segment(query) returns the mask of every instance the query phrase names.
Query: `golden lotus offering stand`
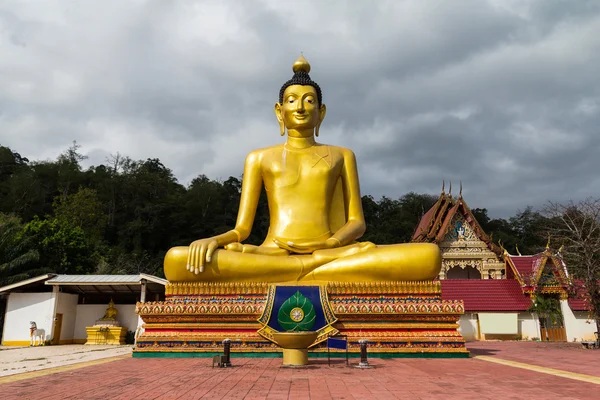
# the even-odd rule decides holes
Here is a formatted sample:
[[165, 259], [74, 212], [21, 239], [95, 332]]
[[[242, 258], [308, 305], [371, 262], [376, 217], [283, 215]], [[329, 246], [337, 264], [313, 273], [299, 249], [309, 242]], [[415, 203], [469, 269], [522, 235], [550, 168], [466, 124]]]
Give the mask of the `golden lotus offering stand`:
[[284, 366], [302, 366], [308, 364], [308, 348], [314, 343], [318, 336], [318, 332], [310, 332], [274, 332], [273, 337], [277, 343], [282, 349]]

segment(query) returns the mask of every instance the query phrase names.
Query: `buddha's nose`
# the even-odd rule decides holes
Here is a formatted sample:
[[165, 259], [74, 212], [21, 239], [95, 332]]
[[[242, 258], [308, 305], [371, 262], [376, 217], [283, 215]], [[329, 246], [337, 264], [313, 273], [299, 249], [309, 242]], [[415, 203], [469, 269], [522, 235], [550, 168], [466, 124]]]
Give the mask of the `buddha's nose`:
[[304, 113], [305, 110], [304, 105], [302, 101], [298, 101], [297, 104], [296, 112], [300, 113]]

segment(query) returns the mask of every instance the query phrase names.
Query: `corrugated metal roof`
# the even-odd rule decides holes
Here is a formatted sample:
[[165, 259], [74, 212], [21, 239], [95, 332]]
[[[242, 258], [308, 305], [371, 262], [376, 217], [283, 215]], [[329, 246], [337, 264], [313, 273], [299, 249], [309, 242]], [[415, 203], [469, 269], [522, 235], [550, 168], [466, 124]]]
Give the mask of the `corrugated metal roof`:
[[56, 275], [51, 273], [50, 274], [46, 274], [31, 278], [12, 284], [4, 286], [5, 287], [0, 287], [0, 293], [5, 292], [7, 292], [20, 287], [26, 286], [30, 284], [35, 283], [46, 280]]
[[140, 284], [142, 279], [149, 280], [156, 283], [167, 284], [166, 280], [146, 274], [138, 274], [134, 275], [59, 275], [45, 282], [49, 285], [63, 285], [68, 284], [85, 285], [130, 284]]

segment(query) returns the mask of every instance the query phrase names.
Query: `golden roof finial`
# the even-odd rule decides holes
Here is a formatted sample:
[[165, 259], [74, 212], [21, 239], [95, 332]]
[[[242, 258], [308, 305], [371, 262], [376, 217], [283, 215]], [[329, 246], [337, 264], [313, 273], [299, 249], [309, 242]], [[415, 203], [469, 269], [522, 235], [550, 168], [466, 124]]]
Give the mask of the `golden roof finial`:
[[550, 246], [550, 242], [551, 238], [550, 232], [548, 232], [548, 240], [546, 246], [546, 250], [549, 250]]
[[498, 242], [498, 246], [499, 245], [503, 253], [504, 254], [508, 254], [507, 250], [504, 247], [501, 240], [499, 238]]
[[294, 61], [293, 68], [293, 72], [295, 73], [300, 72], [304, 72], [309, 73], [311, 68], [309, 63], [308, 62], [304, 57], [301, 51], [301, 54], [295, 62]]
[[449, 183], [449, 188], [448, 195], [451, 196], [452, 194], [452, 185], [450, 180]]
[[459, 194], [459, 198], [462, 198], [462, 180], [460, 180], [460, 187]]
[[444, 179], [442, 183], [442, 187], [441, 194], [444, 195], [445, 193], [445, 180]]
[[518, 244], [515, 245], [515, 246], [517, 254], [520, 256], [522, 255], [519, 250], [518, 248]]
[[563, 242], [560, 247], [558, 251], [558, 253], [562, 254], [564, 247], [564, 242]]

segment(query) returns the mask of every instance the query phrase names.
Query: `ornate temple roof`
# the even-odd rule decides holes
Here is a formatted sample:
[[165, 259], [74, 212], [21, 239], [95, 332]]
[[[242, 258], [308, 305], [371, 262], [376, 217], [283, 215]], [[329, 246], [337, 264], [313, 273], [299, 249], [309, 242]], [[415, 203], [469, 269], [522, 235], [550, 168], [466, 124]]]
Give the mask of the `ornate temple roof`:
[[491, 237], [486, 234], [481, 227], [463, 198], [462, 193], [455, 199], [450, 192], [446, 194], [443, 189], [437, 202], [422, 217], [412, 237], [412, 242], [426, 242], [439, 243], [444, 240], [450, 228], [454, 216], [458, 213], [462, 216], [481, 241], [485, 242], [489, 249], [500, 257], [503, 254], [501, 248], [493, 243]]
[[507, 278], [514, 278], [527, 290], [531, 291], [537, 288], [551, 288], [564, 289], [571, 285], [571, 280], [565, 264], [559, 252], [553, 253], [548, 247], [544, 252], [533, 255], [513, 255], [505, 251], [504, 256], [507, 274]]
[[465, 312], [488, 311], [527, 311], [531, 305], [531, 301], [530, 296], [524, 293], [518, 281], [511, 279], [493, 279], [451, 280], [441, 280], [442, 300], [464, 300]]

